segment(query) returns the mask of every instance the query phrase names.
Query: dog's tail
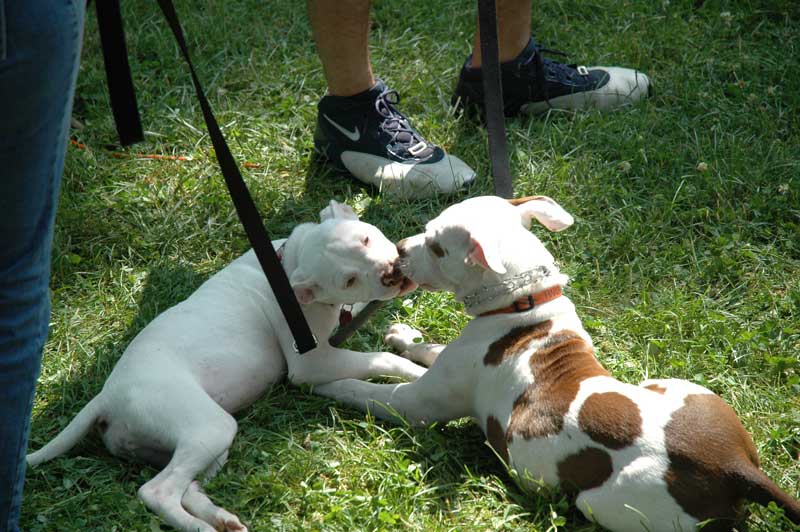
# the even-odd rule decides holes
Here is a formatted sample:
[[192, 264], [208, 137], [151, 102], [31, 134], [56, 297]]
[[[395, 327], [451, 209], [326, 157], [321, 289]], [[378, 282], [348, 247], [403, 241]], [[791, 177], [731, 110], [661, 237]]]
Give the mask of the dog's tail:
[[83, 438], [90, 429], [101, 414], [102, 406], [102, 393], [92, 399], [55, 438], [48, 443], [41, 449], [27, 456], [27, 464], [33, 467], [50, 460], [68, 451]]
[[781, 489], [757, 466], [747, 461], [738, 472], [739, 483], [742, 497], [765, 506], [770, 502], [775, 502], [777, 506], [783, 509], [785, 514], [793, 523], [800, 524], [800, 503]]

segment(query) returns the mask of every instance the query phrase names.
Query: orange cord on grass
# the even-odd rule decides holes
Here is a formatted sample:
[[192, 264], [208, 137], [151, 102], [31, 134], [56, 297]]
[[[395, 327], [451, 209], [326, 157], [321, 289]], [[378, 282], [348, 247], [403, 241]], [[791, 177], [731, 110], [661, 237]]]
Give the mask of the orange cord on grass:
[[[178, 161], [187, 161], [192, 160], [188, 157], [184, 156], [153, 154], [131, 153], [127, 152], [111, 152], [111, 156], [115, 158], [122, 159], [132, 158], [139, 159], [161, 160]], [[84, 151], [87, 148], [85, 144], [81, 143], [76, 140], [71, 138], [70, 143], [77, 148]], [[259, 163], [245, 162], [241, 165], [246, 168], [260, 168], [263, 166]]]

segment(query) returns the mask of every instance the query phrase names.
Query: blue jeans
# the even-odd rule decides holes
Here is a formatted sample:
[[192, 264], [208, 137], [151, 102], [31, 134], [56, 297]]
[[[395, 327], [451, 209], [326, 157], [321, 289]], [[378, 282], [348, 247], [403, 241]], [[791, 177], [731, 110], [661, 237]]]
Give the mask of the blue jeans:
[[17, 532], [25, 471], [25, 458], [33, 396], [49, 321], [49, 284], [53, 230], [83, 33], [85, 0], [0, 0], [0, 532]]

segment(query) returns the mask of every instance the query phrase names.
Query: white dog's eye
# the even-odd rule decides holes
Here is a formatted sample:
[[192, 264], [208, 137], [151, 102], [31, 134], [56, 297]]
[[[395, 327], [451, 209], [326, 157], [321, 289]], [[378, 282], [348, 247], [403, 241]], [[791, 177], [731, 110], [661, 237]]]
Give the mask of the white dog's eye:
[[361, 241], [363, 245], [368, 247], [370, 243], [370, 239], [369, 236], [364, 236]]
[[345, 284], [346, 288], [350, 288], [355, 285], [355, 284], [357, 281], [357, 276], [352, 276], [348, 278]]

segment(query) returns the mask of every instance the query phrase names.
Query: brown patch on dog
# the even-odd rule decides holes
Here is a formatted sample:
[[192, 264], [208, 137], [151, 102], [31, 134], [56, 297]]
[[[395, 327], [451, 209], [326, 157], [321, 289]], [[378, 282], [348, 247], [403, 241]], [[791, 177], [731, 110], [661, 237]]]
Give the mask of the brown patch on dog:
[[543, 322], [528, 326], [512, 328], [509, 333], [497, 340], [490, 345], [483, 361], [485, 366], [497, 366], [507, 359], [517, 354], [522, 351], [530, 344], [532, 340], [544, 338], [548, 335], [552, 326], [552, 321], [548, 320]]
[[440, 258], [444, 256], [445, 254], [444, 250], [443, 249], [440, 244], [436, 242], [432, 242], [429, 246], [431, 250], [434, 255]]
[[539, 195], [537, 196], [529, 196], [518, 198], [512, 198], [507, 200], [510, 204], [514, 206], [518, 206], [526, 203], [533, 200], [543, 199], [544, 196]]
[[645, 386], [643, 387], [649, 390], [663, 395], [666, 391], [666, 388], [661, 386], [658, 384], [653, 383]]
[[501, 424], [495, 417], [491, 415], [487, 417], [486, 428], [486, 435], [490, 444], [500, 457], [503, 459], [504, 463], [508, 464], [509, 458], [506, 439]]
[[639, 408], [631, 399], [617, 392], [593, 393], [586, 399], [581, 407], [578, 418], [579, 428], [593, 440], [611, 449], [618, 450], [631, 445], [642, 432], [642, 420]]
[[578, 391], [580, 383], [587, 378], [610, 375], [596, 360], [592, 347], [579, 335], [572, 331], [564, 330], [550, 336], [542, 347], [530, 356], [529, 364], [535, 380], [514, 402], [511, 419], [507, 431], [507, 440], [510, 442], [516, 433], [527, 439], [536, 438], [559, 433], [563, 427], [563, 419]]
[[588, 447], [576, 453], [571, 455], [560, 461], [557, 465], [560, 485], [566, 493], [574, 493], [601, 486], [611, 475], [613, 471], [612, 457], [604, 450], [593, 447]]
[[752, 439], [741, 424], [732, 408], [714, 394], [690, 394], [685, 397], [683, 406], [675, 412], [665, 427], [665, 442], [670, 465], [665, 475], [668, 491], [685, 512], [700, 520], [715, 518], [720, 526], [719, 530], [729, 530], [732, 523], [738, 519], [743, 497], [741, 482], [742, 474], [759, 467], [759, 460]]

